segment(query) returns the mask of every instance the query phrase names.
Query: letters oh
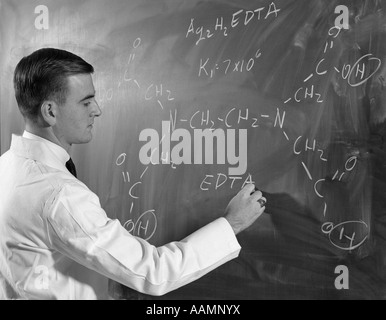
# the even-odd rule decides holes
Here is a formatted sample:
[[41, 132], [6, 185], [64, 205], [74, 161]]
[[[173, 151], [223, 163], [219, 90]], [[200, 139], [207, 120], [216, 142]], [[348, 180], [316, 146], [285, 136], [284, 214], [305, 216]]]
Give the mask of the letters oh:
[[339, 15], [335, 20], [335, 26], [339, 28], [348, 30], [349, 28], [349, 11], [348, 7], [343, 5], [340, 5], [335, 8], [335, 14], [339, 14]]
[[49, 12], [47, 6], [43, 5], [38, 5], [40, 6], [35, 7], [35, 14], [39, 14], [35, 19], [35, 28], [39, 30], [48, 30], [49, 28]]
[[335, 274], [339, 274], [339, 275], [335, 280], [335, 286], [337, 290], [348, 290], [349, 288], [349, 271], [347, 266], [342, 265], [335, 267]]

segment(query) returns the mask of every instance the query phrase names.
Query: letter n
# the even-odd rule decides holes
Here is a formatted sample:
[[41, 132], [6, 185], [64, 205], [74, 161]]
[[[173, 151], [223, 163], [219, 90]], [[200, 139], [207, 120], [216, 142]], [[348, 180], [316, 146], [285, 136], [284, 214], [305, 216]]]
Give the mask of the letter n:
[[341, 289], [348, 290], [349, 288], [349, 271], [347, 267], [347, 266], [342, 265], [335, 267], [335, 274], [339, 274], [339, 275], [335, 280], [335, 286], [337, 290], [343, 290]]
[[35, 14], [40, 14], [36, 17], [35, 22], [35, 28], [39, 30], [46, 29], [44, 30], [48, 30], [49, 28], [49, 12], [47, 6], [43, 5], [40, 5], [35, 8]]
[[349, 28], [349, 11], [348, 7], [343, 5], [340, 5], [335, 8], [335, 13], [340, 15], [335, 19], [335, 26], [341, 28], [348, 30]]

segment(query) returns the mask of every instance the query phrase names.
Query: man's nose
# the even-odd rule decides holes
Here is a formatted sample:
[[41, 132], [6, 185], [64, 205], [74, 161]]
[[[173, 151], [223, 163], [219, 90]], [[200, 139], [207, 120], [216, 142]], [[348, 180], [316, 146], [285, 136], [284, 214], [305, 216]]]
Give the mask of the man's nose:
[[94, 107], [92, 113], [92, 114], [94, 117], [98, 117], [102, 115], [102, 112], [100, 107], [98, 103], [98, 102], [95, 101], [93, 105]]

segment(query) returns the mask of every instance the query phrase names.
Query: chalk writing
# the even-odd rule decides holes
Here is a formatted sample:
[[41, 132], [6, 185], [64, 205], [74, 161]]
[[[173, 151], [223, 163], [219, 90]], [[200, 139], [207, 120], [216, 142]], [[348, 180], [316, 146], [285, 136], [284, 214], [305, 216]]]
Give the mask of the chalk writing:
[[310, 141], [310, 139], [299, 136], [295, 141], [294, 145], [293, 146], [293, 151], [295, 155], [299, 155], [303, 153], [304, 152], [317, 152], [319, 155], [319, 159], [322, 161], [327, 162], [328, 160], [324, 157], [325, 151], [322, 149], [318, 147], [318, 144], [316, 140]]
[[123, 226], [133, 235], [141, 238], [145, 240], [150, 240], [154, 235], [157, 229], [157, 218], [154, 210], [148, 210], [140, 215], [140, 217], [136, 220], [131, 219], [125, 222]]
[[[360, 86], [364, 84], [376, 74], [381, 67], [382, 63], [380, 59], [373, 56], [373, 54], [368, 54], [363, 56], [352, 66], [349, 64], [344, 64], [342, 70], [336, 69], [335, 70], [340, 73], [343, 79], [346, 80], [351, 87], [356, 87]], [[373, 65], [372, 72], [370, 66]], [[374, 64], [369, 63], [373, 62]]]
[[182, 118], [178, 116], [178, 111], [174, 109], [174, 114], [170, 109], [170, 121], [172, 125], [172, 131], [179, 124], [187, 123], [191, 129], [206, 128], [213, 131], [215, 127], [225, 126], [230, 129], [233, 128], [238, 128], [240, 125], [249, 127], [253, 129], [258, 128], [261, 124], [265, 124], [268, 127], [279, 127], [283, 129], [285, 123], [286, 111], [274, 107], [274, 114], [258, 114], [250, 112], [250, 108], [239, 108], [233, 107], [222, 116], [213, 116], [210, 109], [203, 111], [197, 110], [193, 115], [188, 118]]
[[[162, 110], [164, 110], [169, 102], [175, 101], [175, 96], [171, 89], [167, 87], [168, 86], [161, 82], [149, 82], [145, 83], [135, 78], [132, 74], [132, 68], [137, 57], [136, 50], [139, 50], [143, 43], [142, 38], [138, 38], [133, 42], [131, 52], [128, 58], [128, 62], [126, 67], [123, 72], [122, 80], [118, 84], [117, 89], [124, 89], [125, 85], [132, 89], [139, 90], [139, 94], [140, 98], [147, 102], [152, 101], [156, 102], [156, 106]], [[107, 90], [106, 97], [108, 101], [110, 96], [112, 99], [113, 92], [110, 88], [111, 92]]]
[[[310, 81], [319, 77], [323, 77], [333, 70], [340, 74], [343, 79], [347, 81], [348, 85], [352, 87], [357, 87], [366, 83], [370, 78], [374, 76], [381, 66], [381, 60], [375, 57], [371, 54], [367, 54], [358, 59], [355, 65], [345, 64], [341, 70], [336, 67], [328, 68], [325, 57], [322, 57], [317, 63], [314, 72], [307, 76], [304, 80], [305, 85], [296, 90], [293, 96], [284, 101], [285, 106], [293, 100], [296, 104], [307, 100], [321, 104], [324, 103], [324, 97]], [[330, 222], [323, 224], [322, 228], [322, 232], [328, 235], [330, 240], [331, 244], [340, 249], [350, 251], [357, 249], [367, 240], [367, 235], [362, 239], [358, 239], [355, 231], [350, 234], [346, 231], [350, 228], [360, 227], [368, 230], [368, 226], [362, 221], [356, 222], [351, 221], [347, 222], [343, 222], [335, 226]], [[325, 177], [320, 179], [314, 175], [308, 164], [304, 161], [299, 162], [308, 180], [312, 181], [314, 192], [319, 199], [325, 199], [325, 195], [323, 192], [323, 186], [328, 180], [331, 182], [341, 182], [344, 178], [354, 171], [358, 163], [358, 155], [353, 155], [346, 161], [343, 172], [337, 169], [330, 179]], [[318, 154], [318, 159], [323, 163], [327, 163], [326, 151], [316, 139], [310, 139], [301, 134], [293, 141], [293, 152], [297, 157], [310, 152]], [[334, 49], [334, 42], [342, 32], [342, 28], [335, 26], [328, 31], [329, 38], [324, 47], [324, 54]], [[323, 217], [325, 218], [327, 214], [329, 206], [327, 202], [323, 202]], [[285, 134], [287, 140], [291, 142], [291, 137]]]
[[369, 227], [365, 222], [361, 221], [348, 221], [335, 225], [330, 222], [323, 224], [322, 229], [323, 234], [327, 234], [332, 245], [342, 250], [349, 251], [355, 250], [365, 243], [368, 237], [367, 235], [361, 239], [357, 239], [357, 234], [354, 232], [350, 233], [346, 231], [351, 227], [356, 227], [356, 228], [360, 227], [367, 231]]
[[223, 16], [215, 18], [216, 20], [211, 27], [207, 28], [203, 26], [198, 26], [195, 19], [193, 17], [191, 20], [186, 34], [186, 38], [193, 37], [198, 37], [198, 38], [195, 44], [198, 45], [203, 41], [210, 39], [220, 34], [225, 37], [228, 37], [229, 33], [234, 29], [238, 27], [246, 27], [254, 21], [266, 20], [268, 19], [277, 18], [279, 13], [281, 10], [273, 1], [269, 6], [261, 7], [257, 8], [253, 10], [239, 10], [228, 17], [224, 18]]
[[298, 103], [302, 102], [302, 101], [315, 99], [317, 103], [323, 103], [324, 101], [321, 94], [315, 91], [315, 87], [316, 86], [312, 85], [309, 87], [302, 87], [297, 90], [294, 95], [294, 100]]
[[200, 185], [200, 188], [202, 191], [217, 190], [221, 188], [230, 187], [228, 188], [233, 189], [238, 182], [243, 182], [241, 189], [248, 184], [252, 184], [256, 183], [254, 182], [251, 174], [248, 174], [247, 177], [239, 176], [229, 176], [222, 173], [217, 173], [215, 177], [215, 175], [205, 175], [205, 177], [202, 181]]
[[[360, 58], [352, 65], [345, 63], [341, 69], [335, 66], [335, 67], [329, 69], [325, 67], [326, 61], [325, 57], [318, 61], [315, 70], [315, 72], [306, 77], [303, 82], [306, 83], [317, 76], [321, 77], [326, 75], [333, 70], [337, 72], [353, 88], [363, 85], [375, 75], [381, 67], [382, 63], [380, 59], [371, 54], [366, 54]], [[300, 87], [295, 93], [293, 97], [288, 98], [285, 102], [286, 104], [293, 100], [297, 103], [307, 100], [312, 100], [318, 103], [324, 103], [324, 96], [316, 89], [314, 84], [310, 84], [309, 86]], [[324, 49], [324, 55], [330, 50], [334, 49], [334, 40], [341, 34], [342, 28], [336, 26], [331, 28], [328, 32], [330, 38], [326, 43]]]
[[[281, 107], [273, 106], [263, 113], [256, 113], [256, 108], [232, 106], [221, 115], [212, 112], [210, 108], [198, 108], [189, 116], [180, 117], [177, 110], [169, 109], [170, 121], [162, 121], [162, 132], [150, 128], [142, 129], [138, 140], [145, 143], [139, 151], [139, 161], [145, 165], [169, 165], [173, 169], [180, 165], [201, 164], [214, 165], [230, 165], [228, 173], [206, 174], [201, 181], [199, 188], [202, 192], [215, 191], [225, 188], [233, 189], [240, 184], [253, 183], [252, 174], [247, 174], [247, 146], [248, 130], [261, 128], [281, 130], [284, 139], [290, 143], [294, 155], [299, 157], [299, 164], [305, 174], [305, 178], [311, 182], [313, 192], [322, 202], [323, 218], [327, 216], [329, 205], [325, 199], [324, 185], [328, 181], [341, 181], [353, 172], [358, 162], [358, 156], [351, 156], [346, 162], [344, 167], [332, 172], [331, 178], [320, 177], [313, 172], [314, 164], [310, 166], [302, 156], [313, 152], [322, 164], [328, 163], [327, 153], [322, 141], [311, 139], [305, 135], [291, 136], [286, 129], [287, 104], [291, 102], [298, 104], [309, 101], [322, 105], [325, 101], [323, 94], [312, 81], [326, 76], [332, 71], [337, 72], [352, 87], [357, 87], [365, 83], [374, 76], [381, 66], [381, 60], [370, 54], [361, 57], [353, 65], [345, 64], [340, 69], [328, 64], [326, 56], [322, 56], [316, 63], [313, 72], [304, 78], [302, 86], [295, 90], [292, 96], [286, 99]], [[264, 20], [277, 17], [280, 10], [273, 1], [270, 6], [249, 11], [241, 10], [234, 13], [230, 18], [218, 17], [212, 27], [206, 28], [198, 25], [196, 19], [191, 19], [185, 38], [196, 37], [195, 45], [221, 34], [226, 38], [233, 29], [246, 27], [254, 20]], [[226, 59], [204, 58], [199, 60], [197, 76], [203, 79], [215, 79], [216, 76], [251, 72], [256, 66], [257, 60], [263, 56], [259, 48], [252, 57], [240, 59]], [[124, 82], [139, 92], [144, 101], [153, 101], [164, 111], [168, 103], [175, 101], [175, 95], [169, 87], [161, 82], [144, 83], [131, 76], [127, 66], [120, 87]], [[359, 223], [345, 222], [335, 226], [330, 222], [323, 224], [322, 232], [329, 235], [330, 243], [343, 250], [354, 250], [363, 244], [367, 238], [358, 240], [355, 233], [347, 233], [348, 227]], [[147, 166], [139, 181], [134, 181], [128, 171], [122, 170], [123, 181], [129, 185], [129, 197], [134, 201], [140, 198], [141, 180], [148, 167]], [[139, 230], [143, 230], [142, 235], [147, 236], [155, 231], [149, 232], [149, 223], [140, 219], [126, 222], [127, 229], [139, 235]], [[329, 37], [324, 46], [324, 55], [335, 48], [335, 42], [343, 30], [333, 26], [328, 32]], [[128, 65], [133, 64], [136, 58], [135, 50], [143, 44], [142, 38], [138, 38], [133, 45], [133, 50], [128, 58]], [[103, 97], [108, 101], [114, 97], [114, 90], [110, 88], [103, 92]], [[126, 159], [126, 154], [122, 153], [117, 159], [116, 166], [122, 166]], [[179, 127], [185, 124], [194, 132]], [[236, 142], [236, 130], [239, 134], [239, 140]], [[239, 129], [240, 125], [249, 129]], [[239, 145], [238, 156], [235, 149]], [[339, 240], [335, 237], [339, 232]], [[134, 209], [132, 204], [130, 212]]]
[[[153, 236], [156, 231], [157, 225], [157, 220], [154, 209], [147, 211], [140, 216], [137, 220], [131, 219], [124, 223], [124, 227], [131, 233], [136, 236], [141, 237], [148, 240]], [[130, 175], [129, 171], [122, 171], [123, 180], [125, 184], [129, 184], [130, 186], [128, 193], [129, 198], [132, 200], [130, 208], [130, 214], [132, 214], [134, 209], [134, 202], [140, 199], [140, 194], [138, 189], [142, 184], [142, 180], [148, 169], [148, 167], [146, 167], [140, 176], [140, 180], [132, 183], [132, 179]], [[126, 163], [127, 153], [121, 153], [117, 158], [115, 163], [117, 167], [121, 167]]]
[[238, 73], [249, 72], [253, 69], [255, 65], [257, 60], [262, 56], [260, 49], [258, 49], [255, 55], [248, 59], [237, 60], [227, 59], [220, 62], [212, 62], [210, 58], [204, 59], [200, 59], [200, 62], [198, 76], [201, 77], [207, 77], [212, 78], [216, 75], [220, 73], [226, 75], [232, 73]]

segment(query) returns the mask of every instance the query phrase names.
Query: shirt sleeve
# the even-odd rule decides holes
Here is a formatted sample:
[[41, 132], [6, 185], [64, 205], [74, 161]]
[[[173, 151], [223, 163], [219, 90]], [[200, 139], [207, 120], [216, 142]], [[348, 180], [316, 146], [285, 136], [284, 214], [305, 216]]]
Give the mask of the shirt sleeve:
[[77, 182], [67, 184], [49, 200], [44, 211], [47, 224], [48, 241], [51, 247], [72, 259], [78, 263], [122, 284], [142, 293], [159, 296], [165, 294], [199, 278], [221, 265], [237, 257], [241, 249], [232, 229], [225, 218], [218, 219], [197, 231], [179, 242], [173, 242], [157, 248], [141, 238], [132, 236], [118, 221], [109, 219], [100, 205], [99, 198], [85, 186]]

